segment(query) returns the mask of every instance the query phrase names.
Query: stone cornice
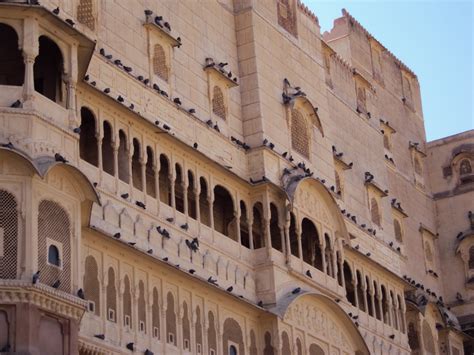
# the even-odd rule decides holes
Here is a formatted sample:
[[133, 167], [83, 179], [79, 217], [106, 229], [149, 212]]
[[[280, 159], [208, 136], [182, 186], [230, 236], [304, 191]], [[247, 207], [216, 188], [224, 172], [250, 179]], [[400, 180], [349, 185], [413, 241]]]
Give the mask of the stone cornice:
[[34, 285], [28, 281], [18, 280], [0, 280], [0, 303], [6, 304], [25, 303], [31, 304], [43, 309], [62, 316], [76, 320], [80, 320], [87, 308], [87, 301], [81, 299], [75, 296], [39, 283]]

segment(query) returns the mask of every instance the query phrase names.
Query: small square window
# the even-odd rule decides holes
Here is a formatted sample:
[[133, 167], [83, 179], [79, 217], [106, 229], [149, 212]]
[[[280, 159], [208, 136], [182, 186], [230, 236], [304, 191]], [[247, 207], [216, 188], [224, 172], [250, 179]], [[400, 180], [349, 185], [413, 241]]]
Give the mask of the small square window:
[[108, 312], [108, 320], [114, 322], [115, 322], [115, 310], [111, 309], [109, 309]]
[[189, 350], [189, 341], [188, 339], [184, 339], [184, 348], [185, 350]]
[[168, 343], [174, 343], [174, 334], [172, 333], [168, 333]]
[[197, 354], [201, 354], [201, 344], [198, 343], [197, 346]]
[[88, 308], [90, 312], [94, 312], [95, 310], [95, 302], [91, 301], [89, 301], [89, 303]]
[[125, 315], [124, 318], [124, 323], [125, 327], [130, 328], [131, 324], [131, 320], [129, 315]]
[[139, 324], [139, 331], [141, 332], [145, 332], [145, 323], [142, 321], [140, 321]]
[[157, 327], [153, 327], [153, 337], [158, 338], [159, 338], [159, 328]]

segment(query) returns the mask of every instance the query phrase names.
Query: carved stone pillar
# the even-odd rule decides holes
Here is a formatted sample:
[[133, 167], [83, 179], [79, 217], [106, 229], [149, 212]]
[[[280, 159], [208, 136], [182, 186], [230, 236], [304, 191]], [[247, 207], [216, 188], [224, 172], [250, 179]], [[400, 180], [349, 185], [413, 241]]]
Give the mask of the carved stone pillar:
[[195, 202], [196, 220], [200, 223], [201, 223], [200, 212], [200, 189], [199, 184], [196, 185], [199, 187], [194, 188], [193, 191], [195, 198]]
[[249, 245], [251, 250], [255, 249], [254, 248], [253, 231], [253, 217], [251, 212], [247, 211], [248, 230], [249, 238]]
[[285, 250], [286, 264], [290, 266], [291, 266], [291, 254], [290, 233], [290, 226], [291, 220], [290, 213], [287, 205], [287, 210], [285, 216], [285, 223], [283, 228], [284, 232]]
[[359, 308], [358, 289], [357, 291], [358, 284], [356, 275], [353, 275], [352, 284], [354, 288], [355, 304], [356, 307]]
[[183, 193], [183, 210], [185, 215], [188, 216], [188, 179], [185, 178], [183, 174], [183, 179], [181, 182], [181, 186]]
[[302, 242], [301, 238], [302, 230], [302, 226], [299, 220], [298, 216], [296, 216], [295, 219], [295, 230], [297, 239], [298, 249], [298, 254], [300, 259], [303, 260]]
[[213, 211], [214, 195], [213, 190], [210, 190], [209, 188], [209, 195], [207, 196], [209, 212], [210, 227], [214, 230], [214, 218]]
[[37, 20], [32, 17], [27, 17], [24, 19], [23, 32], [23, 56], [25, 67], [23, 89], [23, 108], [32, 108], [35, 88], [34, 87], [34, 65], [35, 59], [39, 52], [38, 29]]
[[174, 210], [176, 208], [175, 197], [175, 174], [171, 173], [172, 174], [169, 174], [170, 187], [171, 197], [171, 206]]
[[240, 220], [241, 216], [240, 214], [240, 210], [239, 208], [235, 208], [233, 213], [235, 222], [236, 240], [239, 244], [239, 247], [241, 244], [241, 239]]
[[141, 176], [141, 181], [142, 191], [144, 192], [145, 200], [146, 200], [147, 193], [146, 184], [146, 162], [143, 156], [141, 156], [139, 162], [140, 162]]

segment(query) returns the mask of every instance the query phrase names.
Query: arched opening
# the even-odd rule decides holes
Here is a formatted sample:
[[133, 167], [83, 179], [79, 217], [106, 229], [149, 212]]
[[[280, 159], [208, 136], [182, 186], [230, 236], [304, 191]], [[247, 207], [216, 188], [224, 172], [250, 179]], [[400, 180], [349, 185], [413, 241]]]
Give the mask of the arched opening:
[[356, 306], [354, 285], [353, 276], [351, 269], [347, 261], [344, 261], [343, 268], [344, 280], [346, 291], [346, 297], [349, 303], [350, 302], [354, 307]]
[[227, 236], [231, 237], [235, 237], [235, 232], [232, 228], [231, 224], [234, 220], [234, 216], [233, 199], [228, 190], [217, 184], [214, 190], [213, 217], [214, 217], [214, 229], [219, 232]]
[[0, 247], [3, 250], [2, 257], [0, 257], [0, 279], [15, 279], [17, 276], [17, 262], [19, 230], [18, 206], [15, 197], [10, 193], [4, 190], [0, 190], [0, 231], [2, 231], [0, 238]]
[[[243, 333], [240, 324], [235, 320], [231, 318], [227, 318], [224, 322], [223, 327], [223, 337], [222, 341], [223, 345], [223, 354], [244, 354], [245, 352], [244, 348]], [[228, 344], [231, 342], [233, 344]]]
[[255, 333], [253, 329], [251, 329], [250, 332], [250, 352], [249, 350], [250, 355], [257, 355], [257, 351], [256, 338]]
[[167, 296], [166, 313], [166, 325], [167, 343], [172, 344], [176, 346], [177, 345], [176, 332], [176, 316], [174, 302], [174, 297], [171, 292], [168, 292]]
[[171, 187], [170, 180], [169, 161], [165, 154], [160, 154], [160, 159], [159, 182], [160, 201], [170, 206], [171, 206]]
[[326, 273], [330, 276], [335, 278], [335, 274], [333, 268], [334, 267], [333, 260], [333, 253], [331, 241], [329, 236], [326, 232], [324, 235], [325, 241], [325, 253], [326, 269]]
[[35, 60], [34, 69], [34, 85], [36, 91], [49, 99], [64, 106], [63, 79], [64, 68], [63, 67], [63, 59], [62, 54], [58, 46], [50, 39], [45, 36], [40, 36], [39, 41], [39, 53]]
[[146, 151], [147, 158], [146, 163], [145, 171], [146, 183], [146, 193], [150, 196], [156, 198], [156, 182], [154, 153], [152, 148], [149, 146], [147, 146]]
[[472, 174], [472, 169], [470, 161], [467, 159], [463, 159], [460, 164], [460, 175]]
[[13, 28], [5, 24], [0, 23], [0, 85], [20, 86], [23, 85], [24, 77], [24, 63], [22, 53], [19, 47], [18, 35]]
[[263, 354], [266, 355], [274, 355], [274, 349], [272, 345], [272, 338], [270, 332], [266, 331], [264, 335], [264, 349]]
[[196, 219], [196, 189], [194, 175], [191, 170], [188, 170], [188, 183], [187, 194], [188, 214], [190, 218]]
[[206, 224], [204, 225], [210, 226], [210, 212], [209, 195], [208, 186], [206, 181], [204, 177], [200, 177], [199, 181], [200, 185], [199, 203], [200, 205], [200, 215], [201, 223]]
[[395, 237], [398, 242], [402, 242], [403, 240], [402, 230], [401, 225], [398, 219], [394, 219], [394, 233]]
[[254, 249], [263, 248], [265, 245], [263, 229], [263, 208], [262, 203], [258, 202], [253, 205], [253, 220], [252, 229], [253, 245]]
[[382, 316], [381, 312], [380, 303], [381, 299], [380, 298], [379, 289], [377, 284], [374, 280], [373, 286], [374, 284], [374, 291], [375, 313], [376, 317], [378, 320], [382, 320]]
[[270, 227], [271, 243], [273, 248], [278, 250], [283, 253], [283, 248], [281, 230], [279, 224], [279, 215], [277, 207], [272, 203], [270, 203]]
[[208, 320], [209, 324], [208, 329], [208, 344], [209, 354], [213, 353], [216, 354], [217, 352], [217, 335], [215, 322], [214, 315], [210, 310], [208, 313]]
[[51, 265], [55, 266], [60, 267], [60, 255], [59, 250], [56, 245], [51, 244], [48, 249], [48, 263]]
[[325, 353], [321, 347], [315, 344], [311, 344], [309, 348], [309, 355], [325, 355]]
[[109, 174], [113, 176], [115, 174], [114, 163], [113, 139], [112, 136], [112, 127], [108, 121], [104, 121], [103, 126], [103, 131], [102, 148], [101, 146], [102, 152], [102, 166], [104, 171]]
[[304, 218], [302, 222], [302, 228], [301, 239], [303, 254], [303, 261], [311, 265], [324, 272], [322, 262], [322, 257], [321, 248], [320, 244], [318, 231], [313, 222], [306, 218]]
[[160, 309], [158, 291], [156, 287], [153, 288], [152, 301], [152, 337], [158, 339], [159, 341], [160, 337]]
[[195, 334], [196, 350], [197, 354], [202, 354], [203, 338], [202, 324], [201, 317], [200, 307], [198, 305], [196, 308], [196, 317], [195, 330]]
[[[41, 282], [50, 286], [59, 281], [60, 283], [59, 290], [70, 293], [71, 285], [71, 225], [69, 217], [66, 211], [58, 203], [48, 200], [44, 200], [40, 202], [38, 209], [38, 263], [41, 274]], [[62, 257], [63, 255], [61, 269], [55, 265], [51, 265], [48, 261], [48, 249], [51, 244], [48, 240], [53, 241], [55, 245], [60, 246]]]
[[337, 279], [339, 286], [343, 287], [343, 273], [341, 269], [342, 262], [341, 258], [340, 253], [338, 250], [336, 253], [336, 265], [337, 275]]
[[387, 292], [384, 285], [382, 285], [381, 288], [381, 293], [382, 297], [381, 301], [382, 309], [382, 314], [384, 323], [389, 324], [390, 324], [389, 311], [389, 305], [387, 296]]
[[366, 292], [367, 306], [369, 315], [373, 317], [374, 316], [373, 307], [373, 302], [371, 294], [371, 284], [368, 276], [367, 275], [365, 279], [366, 283]]
[[146, 333], [146, 312], [145, 291], [145, 287], [144, 282], [140, 279], [138, 286], [138, 297], [137, 301], [138, 319], [138, 331], [142, 333]]
[[182, 331], [183, 345], [183, 349], [189, 351], [190, 349], [190, 338], [191, 340], [190, 324], [188, 312], [188, 307], [186, 302], [183, 302], [182, 309], [182, 315], [183, 313], [182, 322]]
[[365, 306], [364, 298], [365, 294], [363, 287], [363, 279], [359, 270], [356, 271], [357, 283], [357, 291], [358, 305], [360, 310], [364, 312], [366, 311]]
[[129, 183], [129, 154], [128, 143], [127, 138], [123, 130], [119, 130], [119, 138], [118, 161], [118, 175], [119, 179], [126, 183]]
[[289, 337], [286, 331], [283, 331], [282, 334], [281, 338], [282, 340], [282, 354], [291, 354], [291, 351]]
[[86, 107], [81, 107], [81, 115], [80, 136], [79, 140], [80, 154], [80, 158], [95, 166], [98, 166], [98, 148], [96, 126], [96, 121], [94, 116], [92, 112]]
[[137, 138], [133, 138], [133, 144], [132, 167], [132, 178], [133, 186], [139, 190], [143, 190], [142, 177], [141, 155], [141, 147], [139, 142]]
[[117, 298], [116, 289], [115, 272], [113, 268], [109, 266], [108, 273], [108, 282], [106, 292], [106, 298], [107, 316], [107, 320], [112, 322], [116, 322], [117, 310]]
[[84, 293], [85, 299], [89, 301], [89, 311], [90, 311], [97, 316], [100, 316], [100, 285], [98, 277], [98, 266], [96, 260], [93, 256], [90, 255], [85, 258], [85, 269], [83, 282], [84, 288]]
[[182, 170], [181, 166], [179, 164], [175, 164], [175, 180], [174, 184], [175, 202], [175, 206], [176, 210], [182, 213], [184, 213], [184, 184]]
[[297, 355], [303, 355], [302, 346], [302, 344], [300, 338], [298, 338], [297, 337], [296, 342]]
[[247, 209], [246, 205], [244, 201], [240, 201], [240, 230], [241, 244], [249, 249], [250, 247], [249, 229], [248, 222], [247, 213]]
[[291, 211], [290, 216], [290, 221], [289, 234], [290, 244], [291, 254], [297, 257], [300, 257], [299, 253], [298, 242], [297, 234], [296, 229], [296, 220], [294, 215]]
[[129, 329], [133, 329], [132, 316], [132, 298], [130, 281], [128, 275], [125, 275], [124, 282], [124, 290], [122, 298], [123, 298], [122, 310], [123, 314], [123, 321], [124, 327]]

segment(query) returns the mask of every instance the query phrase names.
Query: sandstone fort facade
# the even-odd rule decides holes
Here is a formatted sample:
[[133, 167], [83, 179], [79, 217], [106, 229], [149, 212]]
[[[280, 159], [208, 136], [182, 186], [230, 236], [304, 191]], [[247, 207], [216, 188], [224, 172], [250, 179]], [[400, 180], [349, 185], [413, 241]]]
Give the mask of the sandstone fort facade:
[[331, 31], [322, 34], [316, 15], [298, 0], [143, 1], [41, 0], [0, 2], [0, 354], [204, 354], [208, 355], [331, 354], [473, 354], [474, 327], [474, 130], [426, 143], [418, 77], [344, 9]]

